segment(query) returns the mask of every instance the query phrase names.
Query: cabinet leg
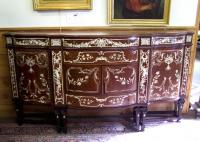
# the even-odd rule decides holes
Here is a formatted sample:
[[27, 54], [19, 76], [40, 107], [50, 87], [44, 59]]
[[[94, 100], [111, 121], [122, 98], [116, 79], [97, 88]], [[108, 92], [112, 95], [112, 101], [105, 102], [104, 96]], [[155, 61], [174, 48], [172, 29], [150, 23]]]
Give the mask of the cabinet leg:
[[23, 104], [23, 101], [21, 99], [17, 98], [15, 99], [14, 100], [16, 110], [16, 114], [17, 118], [16, 120], [18, 124], [18, 125], [22, 125], [24, 120]]
[[140, 113], [140, 119], [141, 131], [144, 131], [145, 127], [144, 122], [144, 118], [146, 117], [147, 109], [148, 108], [145, 107], [141, 108]]
[[67, 115], [65, 110], [61, 110], [61, 125], [63, 133], [67, 133]]
[[67, 124], [66, 126], [67, 120], [67, 116], [65, 110], [59, 109], [58, 108], [55, 112], [57, 124], [57, 128], [59, 133], [63, 133], [61, 132], [66, 133], [67, 133]]
[[185, 102], [184, 97], [182, 97], [177, 101], [176, 110], [177, 122], [179, 122], [181, 120], [182, 116], [182, 111], [184, 103]]
[[61, 118], [61, 114], [59, 110], [56, 110], [55, 113], [57, 126], [57, 130], [60, 134], [62, 131]]
[[133, 113], [135, 114], [132, 114], [136, 116], [135, 117], [133, 127], [135, 131], [139, 132], [141, 130], [140, 123], [140, 111], [138, 107], [136, 107], [135, 109], [134, 107]]
[[139, 132], [140, 131], [144, 131], [145, 126], [144, 123], [144, 117], [146, 117], [147, 108], [145, 107], [135, 107], [134, 110], [135, 119], [134, 120], [134, 126], [133, 126], [135, 131]]

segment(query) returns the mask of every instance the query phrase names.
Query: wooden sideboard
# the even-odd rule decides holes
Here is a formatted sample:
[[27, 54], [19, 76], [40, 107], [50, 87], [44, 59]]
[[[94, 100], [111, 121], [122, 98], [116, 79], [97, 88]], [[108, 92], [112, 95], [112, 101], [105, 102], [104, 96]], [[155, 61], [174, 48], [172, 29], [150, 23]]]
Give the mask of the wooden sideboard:
[[109, 108], [113, 109], [130, 106], [133, 110], [133, 126], [136, 131], [144, 130], [144, 123], [143, 119], [148, 111], [148, 105], [157, 102], [174, 102], [176, 105], [174, 110], [174, 114], [179, 120], [186, 93], [187, 82], [189, 69], [190, 57], [190, 52], [192, 45], [192, 38], [193, 34], [188, 32], [172, 33], [158, 33], [136, 34], [128, 32], [117, 31], [119, 32], [93, 32], [45, 33], [25, 33], [21, 32], [15, 33], [9, 33], [5, 34], [7, 45], [10, 69], [11, 83], [13, 94], [13, 99], [16, 105], [17, 119], [20, 125], [23, 121], [25, 103], [32, 106], [32, 108], [46, 106], [54, 110], [58, 124], [61, 129], [66, 130], [65, 122], [70, 114], [66, 113], [68, 109], [91, 109], [96, 110]]

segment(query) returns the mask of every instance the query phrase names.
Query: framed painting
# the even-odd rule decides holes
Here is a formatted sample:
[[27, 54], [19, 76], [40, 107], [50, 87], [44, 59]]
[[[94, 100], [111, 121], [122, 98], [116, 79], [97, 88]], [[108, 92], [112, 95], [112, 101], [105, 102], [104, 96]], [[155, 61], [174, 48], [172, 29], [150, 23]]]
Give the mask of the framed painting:
[[88, 9], [92, 9], [92, 0], [33, 0], [34, 11], [35, 10], [77, 10]]
[[170, 1], [171, 0], [108, 0], [108, 20], [109, 24], [124, 24], [142, 26], [160, 26], [167, 25], [169, 21]]

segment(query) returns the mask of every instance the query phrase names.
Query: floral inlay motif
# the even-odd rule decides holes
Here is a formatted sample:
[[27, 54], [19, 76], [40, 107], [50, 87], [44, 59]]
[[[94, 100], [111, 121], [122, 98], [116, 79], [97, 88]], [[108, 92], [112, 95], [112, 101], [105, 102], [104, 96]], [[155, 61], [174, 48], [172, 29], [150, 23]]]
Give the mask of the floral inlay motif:
[[[95, 67], [93, 68], [88, 68], [90, 69], [85, 68], [85, 69], [81, 67], [69, 67], [66, 73], [67, 80], [66, 78], [66, 82], [67, 81], [69, 86], [67, 90], [74, 92], [98, 92], [99, 88], [99, 79], [97, 73], [98, 75], [99, 70], [100, 69]], [[89, 84], [91, 81], [93, 81], [95, 83], [94, 86], [97, 86], [96, 91], [92, 90], [94, 91], [85, 90], [85, 91], [81, 89], [84, 85], [86, 86], [91, 84]], [[71, 86], [70, 85], [73, 85], [73, 87]], [[71, 89], [72, 88], [74, 89]]]
[[23, 94], [23, 100], [29, 102], [36, 102], [40, 103], [45, 104], [50, 102], [50, 90], [47, 79], [49, 78], [48, 75], [48, 56], [47, 52], [43, 52], [39, 53], [34, 52], [16, 51], [16, 65], [18, 68], [20, 72], [19, 79], [19, 90], [20, 94]]
[[18, 97], [18, 89], [17, 84], [16, 73], [15, 64], [14, 53], [13, 49], [8, 49], [8, 56], [10, 71], [11, 83], [12, 89], [12, 93], [14, 98], [17, 97]]
[[31, 73], [35, 72], [34, 71], [33, 68], [35, 65], [41, 67], [47, 67], [47, 62], [44, 60], [47, 58], [47, 54], [45, 53], [41, 53], [33, 54], [25, 52], [23, 52], [19, 51], [21, 52], [16, 52], [16, 59], [17, 65], [22, 66], [27, 65], [29, 68], [28, 72], [29, 71]]
[[171, 70], [171, 68], [170, 64], [175, 63], [175, 64], [179, 64], [182, 63], [183, 55], [183, 51], [182, 49], [174, 52], [168, 51], [163, 52], [159, 51], [154, 51], [153, 54], [153, 65], [157, 65], [160, 66], [163, 62], [167, 64], [167, 65], [165, 69], [166, 70]]
[[51, 46], [61, 46], [61, 39], [51, 39]]
[[63, 89], [62, 82], [63, 84], [62, 75], [62, 53], [63, 52], [59, 51], [58, 52], [52, 51], [52, 60], [53, 72], [53, 76], [54, 92], [55, 103], [56, 105], [63, 104], [64, 104], [64, 98]]
[[173, 36], [169, 37], [164, 37], [160, 36], [158, 37], [152, 37], [152, 45], [163, 45], [172, 44], [176, 44], [185, 43], [185, 36], [179, 36], [171, 37]]
[[184, 58], [183, 51], [183, 47], [182, 49], [164, 50], [154, 50], [152, 54], [152, 66], [151, 70], [152, 74], [150, 89], [150, 93], [149, 100], [152, 101], [170, 99], [178, 99], [179, 95], [180, 84], [181, 80], [182, 68], [183, 56]]
[[86, 42], [79, 40], [81, 39], [72, 39], [74, 40], [68, 39], [64, 39], [63, 44], [63, 46], [73, 48], [81, 48], [98, 47], [102, 48], [105, 47], [126, 47], [139, 46], [139, 38], [131, 38], [130, 41], [126, 42], [128, 41], [121, 41], [114, 39], [98, 38], [96, 39], [92, 39], [88, 41], [84, 41]]
[[[127, 67], [123, 67], [120, 69], [112, 69], [108, 67], [107, 69], [106, 67], [107, 71], [107, 75], [105, 79], [109, 81], [110, 79], [110, 73], [112, 73], [114, 75], [115, 81], [120, 83], [120, 84], [124, 86], [125, 85], [133, 84], [136, 78], [136, 73], [134, 69], [135, 68]], [[127, 77], [123, 76], [125, 75], [125, 73], [124, 69], [127, 69], [128, 68], [132, 70], [131, 76]]]
[[[65, 58], [64, 62], [69, 63], [95, 63], [99, 61], [104, 61], [109, 63], [124, 62], [130, 63], [134, 61], [137, 61], [138, 59], [138, 53], [137, 51], [133, 51], [132, 53], [132, 57], [133, 55], [134, 57], [135, 58], [131, 59], [126, 58], [124, 51], [89, 51], [85, 52], [78, 52], [77, 58], [74, 60], [66, 60]], [[65, 52], [66, 57], [70, 56], [70, 54], [69, 52]]]
[[[105, 98], [100, 98], [92, 96], [80, 96], [76, 95], [78, 96], [67, 94], [66, 93], [67, 98], [69, 98], [77, 100], [80, 106], [83, 107], [87, 107], [96, 108], [101, 107], [99, 108], [104, 107], [112, 107], [123, 106], [125, 102], [126, 98], [127, 99], [130, 101], [127, 103], [132, 104], [134, 104], [136, 101], [136, 93], [132, 93], [132, 94], [121, 95], [117, 96], [109, 96]], [[72, 104], [69, 100], [70, 99], [67, 99], [68, 101], [68, 105], [72, 105]]]
[[185, 55], [183, 69], [182, 80], [181, 91], [181, 95], [185, 96], [186, 95], [187, 85], [189, 71], [190, 61], [191, 47], [186, 47], [185, 50]]
[[139, 76], [140, 81], [139, 83], [139, 87], [138, 102], [141, 103], [146, 103], [147, 99], [147, 86], [148, 82], [149, 66], [149, 58], [150, 50], [140, 50], [140, 61]]
[[151, 45], [151, 38], [141, 38], [141, 45]]
[[14, 38], [14, 45], [22, 45], [37, 46], [44, 46], [42, 47], [47, 46], [49, 45], [49, 39], [47, 38]]
[[[20, 77], [19, 86], [19, 90], [23, 95], [24, 93], [23, 99], [24, 97], [24, 101], [26, 101], [30, 102], [30, 101], [34, 102], [38, 102], [44, 104], [50, 102], [50, 89], [48, 85], [48, 83], [44, 74], [42, 73], [40, 73], [39, 78], [39, 80], [34, 80], [28, 79], [28, 81], [26, 81], [27, 79], [24, 74], [25, 73], [21, 73]], [[28, 94], [30, 95], [27, 95]]]
[[[161, 76], [160, 71], [157, 71], [154, 76], [152, 80], [151, 88], [150, 93], [151, 91], [150, 95], [150, 98], [154, 100], [158, 100], [167, 96], [167, 97], [175, 99], [177, 98], [179, 94], [178, 93], [177, 88], [179, 87], [180, 81], [180, 72], [177, 70], [176, 69], [174, 76], [176, 79], [174, 83], [172, 80], [172, 78], [173, 76], [168, 77], [164, 76]], [[156, 90], [160, 93], [155, 93], [156, 91]], [[160, 80], [162, 81], [160, 83], [159, 79]], [[160, 79], [161, 77], [163, 79]]]

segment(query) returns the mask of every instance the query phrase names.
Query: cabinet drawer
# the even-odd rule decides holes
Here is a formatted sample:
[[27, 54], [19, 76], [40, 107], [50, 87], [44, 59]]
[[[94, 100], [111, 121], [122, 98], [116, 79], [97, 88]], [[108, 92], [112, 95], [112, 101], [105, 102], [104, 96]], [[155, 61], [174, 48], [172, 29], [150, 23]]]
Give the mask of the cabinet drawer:
[[108, 95], [94, 96], [84, 96], [76, 95], [66, 94], [67, 101], [66, 99], [66, 101], [68, 106], [75, 107], [79, 107], [94, 108], [98, 108], [115, 107], [119, 107], [123, 106], [132, 105], [136, 103], [136, 93], [134, 92], [130, 93], [126, 93], [118, 95], [112, 95], [106, 96]]
[[138, 50], [133, 50], [129, 49], [126, 50], [115, 51], [109, 50], [111, 51], [89, 51], [85, 50], [81, 51], [73, 51], [75, 50], [68, 51], [64, 51], [63, 54], [64, 59], [64, 63], [73, 64], [95, 64], [93, 63], [100, 64], [109, 64], [126, 63], [132, 63], [136, 61], [138, 61]]

